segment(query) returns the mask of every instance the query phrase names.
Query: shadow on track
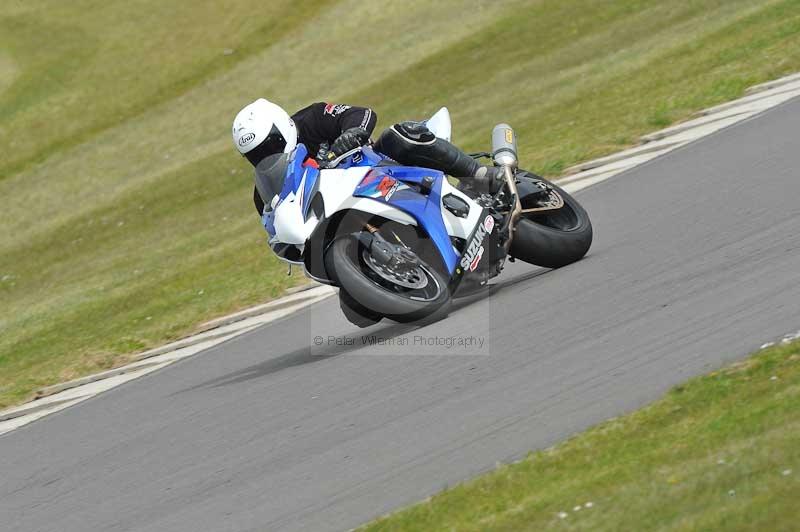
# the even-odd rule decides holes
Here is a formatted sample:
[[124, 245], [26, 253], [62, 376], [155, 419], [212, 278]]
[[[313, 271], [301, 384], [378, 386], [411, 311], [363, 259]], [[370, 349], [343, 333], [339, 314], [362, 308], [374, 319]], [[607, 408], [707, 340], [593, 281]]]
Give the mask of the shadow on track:
[[[237, 371], [176, 392], [174, 395], [199, 389], [222, 387], [264, 377], [289, 368], [315, 363], [363, 348], [364, 344], [357, 341], [365, 334], [360, 329], [342, 338], [355, 340], [347, 345], [331, 345], [320, 347], [304, 346], [293, 351]], [[454, 300], [451, 312], [455, 312], [475, 302], [486, 298], [502, 290], [537, 277], [549, 271], [538, 268], [532, 271], [503, 282], [485, 285], [458, 295]], [[390, 322], [379, 324], [377, 329], [370, 330], [369, 334], [386, 340], [432, 325], [436, 321], [423, 320], [410, 324], [402, 324]]]
[[[246, 368], [176, 392], [178, 394], [204, 388], [213, 388], [225, 386], [263, 377], [286, 369], [322, 361], [331, 358], [359, 349], [364, 346], [355, 340], [351, 345], [331, 345], [319, 347], [306, 346]], [[375, 336], [387, 339], [396, 337], [418, 328], [418, 324], [405, 324], [387, 323], [370, 333]], [[343, 338], [358, 340], [364, 333], [359, 331], [345, 336]]]

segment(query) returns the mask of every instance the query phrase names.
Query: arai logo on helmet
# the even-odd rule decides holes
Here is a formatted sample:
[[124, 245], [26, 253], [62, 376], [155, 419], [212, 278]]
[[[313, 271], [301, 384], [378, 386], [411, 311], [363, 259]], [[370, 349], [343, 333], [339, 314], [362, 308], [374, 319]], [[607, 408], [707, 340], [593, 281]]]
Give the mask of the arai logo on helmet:
[[251, 132], [249, 132], [239, 138], [238, 142], [239, 146], [244, 146], [248, 144], [254, 140], [255, 138], [255, 134]]

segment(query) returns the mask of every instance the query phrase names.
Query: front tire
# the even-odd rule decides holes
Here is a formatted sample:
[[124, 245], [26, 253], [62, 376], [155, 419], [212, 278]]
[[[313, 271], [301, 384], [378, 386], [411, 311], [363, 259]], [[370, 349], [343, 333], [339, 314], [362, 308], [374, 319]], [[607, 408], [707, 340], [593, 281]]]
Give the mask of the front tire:
[[382, 320], [383, 316], [368, 309], [355, 300], [350, 294], [343, 289], [340, 289], [339, 296], [340, 308], [348, 321], [353, 324], [361, 328], [365, 328], [374, 325]]
[[352, 297], [356, 302], [376, 315], [381, 315], [398, 322], [408, 323], [423, 319], [446, 307], [450, 300], [450, 295], [446, 279], [435, 269], [420, 261], [420, 271], [426, 277], [427, 283], [424, 288], [411, 290], [398, 285], [393, 285], [375, 274], [364, 261], [364, 245], [351, 234], [338, 239], [330, 246], [328, 259], [333, 262], [333, 268], [342, 290]]
[[590, 248], [593, 237], [593, 229], [587, 212], [574, 198], [558, 186], [536, 175], [520, 170], [516, 175], [524, 208], [534, 206], [525, 204], [525, 198], [522, 192], [526, 180], [544, 181], [559, 193], [564, 201], [563, 207], [555, 210], [523, 214], [519, 221], [510, 249], [510, 255], [528, 263], [548, 268], [559, 268], [575, 262], [583, 258]]

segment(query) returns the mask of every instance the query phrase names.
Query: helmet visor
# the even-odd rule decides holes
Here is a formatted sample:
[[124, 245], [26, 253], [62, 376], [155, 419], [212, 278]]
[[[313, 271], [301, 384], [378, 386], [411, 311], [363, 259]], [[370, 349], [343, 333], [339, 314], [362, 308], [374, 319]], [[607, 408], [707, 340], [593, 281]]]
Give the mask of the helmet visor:
[[254, 167], [266, 157], [283, 152], [287, 144], [287, 142], [282, 133], [273, 125], [267, 137], [257, 146], [253, 149], [244, 154], [245, 156]]

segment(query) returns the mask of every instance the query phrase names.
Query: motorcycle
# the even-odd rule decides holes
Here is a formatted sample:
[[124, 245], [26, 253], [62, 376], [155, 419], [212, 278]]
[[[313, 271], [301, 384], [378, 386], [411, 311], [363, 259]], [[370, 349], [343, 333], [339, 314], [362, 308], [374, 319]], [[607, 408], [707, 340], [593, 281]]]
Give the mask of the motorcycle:
[[[592, 225], [584, 208], [558, 185], [518, 167], [515, 133], [509, 125], [499, 124], [492, 131], [492, 152], [472, 154], [474, 158], [489, 157], [504, 170], [505, 182], [497, 194], [479, 193], [466, 186], [451, 184], [442, 172], [426, 168], [403, 166], [375, 151], [371, 146], [361, 147], [319, 164], [309, 157], [304, 144], [299, 144], [294, 152], [256, 166], [256, 187], [266, 205], [261, 220], [269, 236], [269, 245], [279, 258], [291, 264], [301, 265], [309, 278], [339, 288], [340, 307], [349, 321], [364, 328], [385, 318], [402, 323], [447, 316], [453, 296], [467, 287], [481, 286], [501, 273], [506, 260], [518, 260], [553, 269], [578, 261], [587, 253], [592, 241]], [[450, 140], [451, 124], [447, 108], [441, 108], [425, 125], [438, 137]]]

